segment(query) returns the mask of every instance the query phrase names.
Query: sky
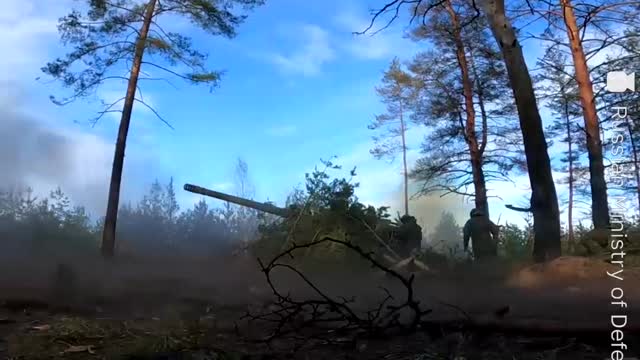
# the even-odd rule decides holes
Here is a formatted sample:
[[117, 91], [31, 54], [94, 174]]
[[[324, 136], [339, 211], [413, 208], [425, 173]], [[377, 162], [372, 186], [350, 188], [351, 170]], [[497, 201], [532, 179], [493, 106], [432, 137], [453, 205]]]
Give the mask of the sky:
[[[259, 201], [269, 200], [281, 205], [293, 188], [303, 184], [304, 174], [321, 165], [320, 160], [338, 156], [334, 161], [348, 170], [357, 166], [358, 196], [362, 202], [379, 206], [391, 205], [394, 212], [400, 209], [402, 188], [400, 161], [375, 160], [370, 153], [373, 132], [366, 127], [383, 108], [374, 90], [393, 57], [408, 60], [424, 46], [403, 38], [404, 23], [399, 23], [374, 36], [351, 34], [367, 27], [370, 7], [380, 6], [380, 1], [324, 1], [268, 0], [267, 4], [251, 12], [233, 40], [210, 36], [194, 29], [188, 22], [178, 19], [167, 19], [163, 26], [190, 35], [196, 48], [208, 54], [210, 68], [224, 71], [220, 86], [212, 91], [167, 76], [168, 81], [142, 81], [141, 95], [174, 129], [169, 128], [149, 110], [138, 105], [134, 110], [126, 153], [122, 201], [136, 201], [155, 178], [165, 183], [173, 176], [182, 208], [189, 207], [201, 197], [180, 190], [185, 182], [221, 191], [233, 192], [233, 170], [238, 157], [246, 161]], [[60, 85], [43, 76], [40, 67], [66, 52], [59, 42], [55, 23], [78, 2], [70, 0], [1, 0], [3, 11], [0, 15], [0, 47], [12, 55], [0, 57], [0, 99], [2, 111], [0, 121], [0, 161], [16, 164], [15, 169], [0, 176], [4, 184], [29, 185], [42, 194], [59, 185], [76, 203], [85, 205], [94, 214], [101, 214], [105, 207], [119, 114], [107, 114], [94, 127], [87, 122], [101, 109], [100, 99], [110, 102], [123, 96], [125, 84], [114, 82], [101, 86], [94, 96], [60, 107], [50, 101], [48, 96], [69, 94]], [[526, 206], [528, 197], [527, 175], [513, 178], [513, 183], [489, 184], [490, 203], [493, 221], [523, 223], [521, 214], [504, 208], [505, 203]], [[412, 211], [424, 227], [433, 228], [443, 210], [449, 210], [463, 223], [472, 204], [462, 198], [433, 196], [412, 201]], [[409, 133], [409, 162], [416, 161], [424, 129], [414, 127]], [[531, 41], [524, 44], [527, 61], [533, 67], [541, 47]], [[155, 77], [157, 70], [142, 68]], [[558, 188], [561, 198], [565, 190]]]

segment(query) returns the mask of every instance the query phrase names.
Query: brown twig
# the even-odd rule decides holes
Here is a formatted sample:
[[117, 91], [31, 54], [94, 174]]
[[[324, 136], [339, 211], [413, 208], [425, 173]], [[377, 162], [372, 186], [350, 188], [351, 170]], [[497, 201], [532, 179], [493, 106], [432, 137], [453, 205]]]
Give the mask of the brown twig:
[[[306, 335], [306, 340], [320, 340], [326, 342], [334, 341], [337, 335], [353, 340], [361, 336], [376, 337], [387, 335], [391, 333], [403, 333], [416, 331], [423, 319], [431, 310], [422, 308], [415, 296], [413, 287], [414, 275], [405, 276], [378, 261], [373, 254], [350, 242], [325, 236], [302, 244], [294, 244], [266, 264], [259, 260], [261, 269], [276, 300], [270, 310], [256, 314], [246, 314], [245, 319], [260, 321], [271, 325], [271, 333], [259, 341], [270, 343], [276, 339], [299, 339], [302, 334]], [[283, 262], [284, 258], [293, 259], [295, 251], [308, 249], [327, 243], [338, 244], [357, 254], [374, 268], [380, 270], [402, 284], [406, 290], [405, 300], [394, 304], [395, 297], [385, 287], [380, 287], [385, 297], [372, 308], [361, 312], [355, 308], [355, 298], [334, 298], [319, 288], [300, 270], [293, 265]], [[277, 268], [283, 268], [293, 273], [299, 278], [318, 296], [314, 299], [296, 300], [289, 294], [284, 294], [277, 289], [270, 273]], [[400, 314], [408, 310], [411, 315], [404, 321], [400, 319]]]

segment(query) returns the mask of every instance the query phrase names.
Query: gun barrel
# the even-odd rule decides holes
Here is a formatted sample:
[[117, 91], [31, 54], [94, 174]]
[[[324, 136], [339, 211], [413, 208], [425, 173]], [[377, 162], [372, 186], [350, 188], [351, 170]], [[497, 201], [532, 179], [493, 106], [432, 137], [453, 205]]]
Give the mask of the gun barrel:
[[278, 207], [267, 203], [262, 203], [212, 190], [190, 184], [185, 184], [183, 188], [186, 191], [222, 200], [227, 202], [250, 208], [282, 217], [289, 217], [289, 212], [287, 209]]

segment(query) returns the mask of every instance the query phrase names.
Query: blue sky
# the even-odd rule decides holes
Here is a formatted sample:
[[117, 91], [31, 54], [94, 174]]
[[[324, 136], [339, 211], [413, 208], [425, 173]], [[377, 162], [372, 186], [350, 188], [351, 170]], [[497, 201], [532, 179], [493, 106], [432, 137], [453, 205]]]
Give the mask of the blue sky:
[[[196, 48], [210, 54], [209, 63], [213, 69], [226, 71], [219, 88], [210, 93], [207, 87], [195, 87], [169, 76], [172, 85], [160, 82], [142, 82], [142, 95], [176, 130], [171, 130], [140, 105], [135, 110], [128, 144], [123, 187], [125, 199], [135, 199], [155, 177], [165, 182], [172, 175], [178, 188], [188, 182], [223, 191], [232, 191], [233, 168], [238, 156], [246, 161], [257, 191], [256, 198], [281, 204], [288, 193], [323, 159], [338, 156], [337, 162], [347, 169], [357, 166], [361, 185], [358, 195], [364, 202], [398, 207], [401, 188], [400, 163], [375, 160], [369, 153], [372, 132], [366, 126], [383, 109], [373, 90], [392, 58], [408, 59], [420, 49], [418, 45], [402, 38], [404, 24], [400, 23], [375, 36], [355, 36], [350, 32], [363, 29], [368, 23], [368, 8], [380, 2], [348, 1], [306, 2], [291, 0], [271, 1], [251, 13], [233, 40], [212, 37], [195, 30], [185, 21], [170, 19], [164, 23], [170, 29], [192, 35]], [[34, 80], [43, 64], [65, 52], [57, 42], [56, 19], [67, 12], [72, 1], [6, 0], [8, 13], [0, 17], [0, 31], [10, 34], [0, 44], [4, 48], [12, 49], [14, 56], [0, 63], [12, 90], [6, 93], [7, 102], [45, 129], [66, 138], [73, 148], [73, 160], [63, 174], [53, 178], [43, 175], [37, 168], [29, 169], [29, 184], [41, 190], [59, 184], [78, 202], [87, 203], [94, 212], [102, 211], [106, 198], [106, 188], [119, 116], [105, 116], [95, 128], [85, 124], [101, 108], [96, 99], [85, 99], [63, 107], [52, 105], [47, 96], [62, 91], [58, 84]], [[504, 209], [504, 204], [526, 201], [528, 180], [520, 176], [514, 183], [489, 186], [503, 199], [491, 201], [493, 217], [521, 223], [521, 215]], [[424, 225], [431, 226], [443, 210], [452, 210], [462, 222], [470, 207], [460, 199], [432, 197], [414, 202], [413, 207]], [[111, 83], [99, 89], [96, 97], [112, 101], [122, 96], [125, 84]], [[411, 150], [408, 158], [415, 161], [422, 129], [413, 129], [409, 135]], [[529, 43], [524, 46], [530, 67], [534, 66], [539, 47]], [[199, 198], [179, 190], [181, 205], [188, 206]], [[146, 69], [155, 76], [156, 70]]]

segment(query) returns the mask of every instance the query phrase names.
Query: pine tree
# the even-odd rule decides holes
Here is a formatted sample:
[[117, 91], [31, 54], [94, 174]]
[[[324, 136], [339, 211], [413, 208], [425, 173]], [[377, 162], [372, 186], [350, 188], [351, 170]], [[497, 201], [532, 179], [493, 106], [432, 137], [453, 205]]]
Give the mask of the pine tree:
[[640, 214], [640, 125], [637, 120], [640, 116], [640, 91], [633, 92], [615, 93], [603, 91], [607, 73], [623, 69], [629, 72], [640, 67], [640, 26], [629, 26], [622, 33], [615, 47], [617, 51], [613, 54], [607, 55], [606, 59], [594, 69], [594, 85], [598, 92], [597, 100], [599, 113], [604, 134], [605, 134], [604, 145], [606, 151], [608, 164], [606, 165], [608, 186], [612, 193], [619, 194], [627, 194], [636, 198], [636, 206]]
[[[633, 29], [638, 29], [637, 21], [640, 9], [637, 3], [617, 0], [604, 0], [596, 2], [579, 2], [568, 0], [562, 0], [555, 3], [537, 1], [527, 2], [530, 18], [523, 21], [545, 19], [549, 25], [542, 34], [534, 37], [547, 43], [557, 51], [563, 51], [570, 55], [571, 60], [566, 62], [567, 69], [572, 68], [572, 76], [575, 80], [578, 92], [578, 98], [582, 108], [580, 112], [583, 119], [581, 129], [584, 144], [578, 144], [581, 151], [588, 155], [587, 170], [584, 178], [588, 180], [587, 189], [582, 188], [581, 183], [576, 189], [577, 193], [589, 197], [591, 205], [590, 217], [594, 226], [600, 228], [606, 228], [609, 222], [609, 214], [607, 186], [606, 169], [605, 143], [600, 134], [606, 133], [602, 127], [610, 115], [604, 111], [602, 99], [607, 96], [604, 86], [606, 75], [601, 68], [613, 60], [611, 55], [618, 60], [627, 60], [638, 57], [628, 46], [629, 41], [637, 43], [637, 34], [633, 35]], [[609, 59], [601, 64], [601, 59], [605, 56]], [[614, 71], [622, 68], [608, 68]]]
[[409, 67], [420, 86], [419, 95], [413, 104], [414, 120], [426, 126], [429, 132], [423, 143], [422, 150], [423, 156], [418, 162], [411, 176], [423, 183], [421, 195], [434, 191], [441, 191], [473, 197], [475, 206], [489, 216], [487, 188], [487, 183], [493, 180], [505, 180], [510, 172], [516, 168], [519, 146], [515, 146], [502, 134], [513, 134], [502, 125], [505, 119], [516, 113], [502, 102], [503, 95], [506, 90], [506, 71], [500, 60], [499, 51], [491, 41], [490, 35], [481, 19], [464, 27], [460, 26], [474, 16], [472, 9], [468, 4], [447, 2], [441, 7], [432, 9], [428, 21], [413, 31], [413, 38], [418, 41], [428, 41], [434, 45], [432, 50], [418, 54]]
[[399, 152], [402, 157], [403, 174], [404, 208], [405, 215], [409, 214], [408, 176], [407, 155], [408, 146], [406, 139], [406, 135], [408, 128], [408, 109], [415, 95], [412, 77], [403, 69], [398, 58], [394, 58], [389, 67], [384, 73], [382, 80], [382, 85], [376, 88], [376, 92], [386, 106], [386, 113], [376, 116], [374, 121], [367, 127], [371, 130], [376, 130], [382, 133], [373, 137], [375, 146], [370, 152], [378, 159], [385, 158], [395, 159]]
[[177, 216], [180, 210], [180, 207], [177, 201], [176, 196], [174, 182], [173, 177], [171, 177], [169, 183], [165, 187], [164, 195], [162, 201], [162, 205], [163, 213], [164, 217], [169, 224], [174, 224]]
[[[102, 244], [102, 252], [105, 257], [112, 257], [114, 253], [117, 217], [126, 144], [134, 103], [149, 107], [141, 98], [136, 96], [142, 67], [149, 67], [177, 76], [192, 83], [216, 85], [220, 78], [221, 72], [205, 69], [206, 56], [193, 48], [189, 37], [173, 32], [167, 32], [159, 25], [160, 19], [170, 15], [186, 17], [194, 24], [211, 34], [232, 37], [236, 34], [236, 27], [244, 20], [245, 16], [234, 14], [234, 5], [239, 5], [247, 9], [263, 4], [263, 0], [233, 0], [222, 2], [211, 0], [147, 0], [142, 3], [132, 0], [87, 0], [87, 12], [74, 11], [60, 19], [58, 27], [63, 45], [73, 45], [73, 50], [64, 57], [49, 63], [43, 68], [43, 72], [62, 82], [65, 86], [73, 89], [73, 95], [62, 100], [51, 97], [56, 104], [62, 105], [90, 94], [107, 80], [126, 79], [128, 83], [125, 96], [114, 103], [106, 105], [94, 121], [112, 110], [120, 101], [124, 101], [115, 149]], [[188, 72], [182, 75], [170, 68], [177, 65], [188, 68]], [[127, 78], [116, 73], [120, 70], [127, 69], [130, 62], [130, 70]], [[85, 69], [75, 72], [76, 65], [83, 63]]]
[[529, 6], [533, 17], [537, 18], [541, 16], [551, 24], [539, 37], [557, 51], [566, 51], [572, 58], [566, 63], [573, 69], [572, 76], [575, 80], [578, 98], [582, 108], [581, 113], [583, 120], [584, 140], [585, 144], [584, 149], [588, 157], [589, 191], [591, 202], [591, 217], [594, 228], [607, 229], [609, 225], [609, 212], [605, 174], [601, 122], [599, 118], [598, 109], [596, 78], [591, 74], [592, 70], [600, 65], [588, 62], [596, 56], [613, 49], [626, 39], [619, 30], [634, 26], [638, 11], [637, 4], [616, 0], [604, 0], [597, 4], [567, 0], [561, 0], [555, 5], [535, 2]]
[[[532, 80], [518, 39], [518, 35], [507, 14], [504, 0], [484, 0], [478, 4], [473, 0], [474, 16], [459, 24], [462, 28], [478, 19], [478, 15], [482, 14], [492, 32], [495, 41], [501, 51], [518, 114], [531, 190], [531, 207], [525, 210], [533, 214], [535, 226], [534, 258], [538, 261], [544, 261], [561, 255], [559, 210], [556, 190], [551, 169], [551, 164], [541, 116], [537, 103]], [[379, 18], [393, 11], [395, 14], [385, 27], [398, 18], [398, 14], [403, 6], [409, 7], [412, 21], [419, 17], [424, 23], [430, 13], [446, 2], [439, 0], [400, 0], [388, 2], [374, 13], [370, 24], [360, 35], [370, 30]], [[476, 5], [480, 5], [482, 11], [478, 11]]]
[[578, 20], [571, 0], [560, 0], [561, 7], [566, 31], [571, 51], [580, 101], [583, 109], [583, 113], [589, 162], [590, 183], [592, 198], [592, 219], [594, 228], [607, 229], [609, 225], [609, 212], [607, 194], [607, 188], [605, 180], [602, 142], [600, 136], [600, 126], [597, 114], [595, 97], [582, 38], [583, 29], [578, 26]]
[[584, 143], [584, 134], [581, 127], [577, 125], [576, 119], [583, 115], [578, 88], [573, 73], [567, 65], [567, 56], [555, 46], [546, 47], [545, 55], [539, 62], [539, 67], [546, 69], [539, 75], [537, 80], [546, 84], [540, 89], [541, 99], [546, 101], [555, 118], [553, 123], [547, 128], [546, 133], [550, 139], [558, 139], [561, 143], [566, 144], [567, 148], [560, 160], [562, 165], [558, 170], [567, 174], [566, 178], [560, 180], [561, 183], [567, 184], [568, 188], [567, 221], [568, 248], [571, 253], [574, 249], [574, 239], [573, 224], [575, 199], [574, 198], [576, 186], [581, 180], [575, 174], [585, 170], [580, 163], [578, 144]]
[[453, 214], [447, 211], [443, 211], [441, 215], [440, 220], [436, 226], [433, 233], [430, 236], [433, 246], [438, 247], [444, 245], [445, 248], [452, 249], [456, 249], [460, 248], [462, 237], [462, 229], [457, 222]]

